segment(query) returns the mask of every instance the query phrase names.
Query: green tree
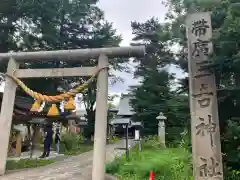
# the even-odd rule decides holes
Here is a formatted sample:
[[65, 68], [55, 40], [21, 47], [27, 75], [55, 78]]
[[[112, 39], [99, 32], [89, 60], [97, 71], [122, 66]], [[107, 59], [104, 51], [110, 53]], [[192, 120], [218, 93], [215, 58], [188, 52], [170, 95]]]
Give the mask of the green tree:
[[176, 60], [170, 48], [172, 44], [171, 37], [170, 24], [160, 24], [158, 20], [154, 18], [152, 18], [143, 23], [133, 22], [132, 24], [133, 34], [136, 36], [132, 39], [136, 42], [132, 44], [142, 44], [146, 46], [147, 52], [146, 56], [141, 59], [134, 59], [137, 64], [135, 76], [141, 78], [141, 85], [136, 87], [132, 87], [133, 98], [131, 103], [136, 113], [134, 117], [138, 121], [140, 120], [144, 122], [147, 133], [152, 134], [157, 134], [157, 122], [156, 118], [159, 112], [164, 112], [168, 119], [166, 122], [167, 132], [167, 137], [170, 143], [171, 142], [178, 138], [177, 134], [181, 133], [189, 123], [189, 113], [188, 96], [179, 94], [173, 89], [175, 85], [174, 81], [176, 80], [173, 74], [171, 74], [166, 71], [170, 65], [176, 63]]
[[[1, 36], [3, 37], [1, 47], [5, 48], [0, 52], [17, 51], [21, 50], [25, 51], [52, 50], [86, 48], [97, 48], [109, 46], [118, 46], [121, 40], [120, 36], [116, 35], [116, 30], [112, 28], [112, 25], [104, 19], [104, 14], [96, 5], [96, 0], [81, 1], [79, 0], [68, 1], [59, 0], [55, 1], [51, 0], [34, 1], [30, 0], [22, 1], [10, 0], [3, 3], [0, 10], [2, 26]], [[59, 91], [57, 89], [60, 85], [63, 89], [66, 87], [65, 78], [57, 80], [42, 78], [37, 85], [32, 79], [24, 81], [31, 87], [40, 92], [53, 94]], [[81, 62], [74, 62], [70, 63], [65, 61], [59, 62], [50, 61], [46, 63], [40, 60], [33, 63], [20, 65], [24, 68], [45, 68], [64, 67], [96, 65], [96, 59], [90, 59], [89, 61]], [[120, 60], [118, 64], [113, 58], [110, 62], [111, 67], [121, 69], [121, 64], [128, 60], [126, 59]], [[79, 78], [73, 81], [82, 81]], [[42, 86], [47, 83], [50, 86]]]
[[[22, 38], [22, 42], [19, 46], [24, 50], [28, 51], [45, 50], [92, 48], [98, 48], [106, 46], [118, 46], [121, 40], [121, 38], [115, 34], [115, 30], [113, 29], [111, 24], [105, 21], [103, 12], [96, 6], [96, 1], [82, 1], [78, 0], [70, 1], [57, 0], [59, 1], [47, 0], [39, 1], [31, 5], [29, 11], [32, 15], [22, 21], [31, 25], [31, 31], [27, 31], [24, 29], [20, 31], [20, 35]], [[38, 86], [37, 86], [35, 82], [30, 79], [25, 81], [27, 84], [38, 91], [52, 94], [58, 92], [58, 88], [60, 85], [63, 89], [72, 87], [67, 85], [75, 81], [81, 82], [84, 78], [73, 78], [51, 79], [42, 78]], [[45, 62], [40, 61], [33, 64], [25, 64], [25, 68], [57, 68], [62, 67], [93, 66], [97, 63], [96, 59], [91, 59], [84, 62], [72, 62], [70, 63], [66, 61], [58, 62], [53, 61]], [[43, 83], [51, 84], [51, 86], [42, 86]]]
[[[218, 98], [219, 114], [222, 143], [222, 151], [227, 155], [224, 156], [224, 161], [229, 168], [238, 169], [240, 168], [239, 159], [239, 152], [232, 149], [236, 149], [236, 143], [240, 137], [236, 132], [238, 132], [239, 121], [240, 115], [239, 111], [240, 103], [239, 89], [240, 75], [239, 53], [240, 23], [239, 24], [240, 16], [239, 9], [240, 5], [238, 1], [231, 0], [211, 1], [187, 0], [180, 1], [172, 0], [168, 0], [167, 4], [169, 8], [169, 12], [167, 18], [171, 20], [171, 30], [173, 39], [175, 43], [178, 43], [181, 49], [177, 55], [179, 60], [177, 63], [188, 73], [187, 64], [187, 57], [183, 50], [187, 47], [187, 41], [185, 35], [185, 22], [186, 12], [194, 10], [200, 11], [211, 11], [213, 32], [213, 37], [214, 53], [210, 60], [212, 60], [211, 66], [209, 66], [215, 73], [216, 79], [216, 83], [218, 90]], [[188, 82], [185, 78], [182, 82], [184, 90], [188, 89]]]
[[136, 66], [135, 77], [143, 77], [146, 71], [150, 70], [148, 69], [154, 67], [159, 69], [174, 62], [173, 54], [172, 54], [170, 49], [168, 45], [168, 41], [170, 38], [169, 28], [168, 25], [161, 25], [157, 18], [152, 18], [143, 23], [136, 22], [132, 22], [131, 27], [132, 25], [132, 33], [134, 36], [132, 45], [144, 45], [146, 48], [146, 56], [143, 58], [134, 59], [134, 61], [137, 65]]
[[174, 144], [174, 145], [178, 144], [181, 139], [180, 136], [181, 132], [182, 134], [186, 129], [189, 134], [190, 134], [190, 119], [189, 104], [189, 100], [188, 96], [183, 94], [179, 94], [175, 91], [172, 91], [172, 93], [170, 99], [168, 99], [166, 109], [165, 111], [167, 112], [166, 114], [167, 118], [166, 125], [166, 130], [167, 134], [166, 136], [168, 143]]
[[131, 99], [131, 103], [135, 113], [134, 117], [134, 120], [140, 120], [143, 122], [144, 126], [144, 130], [145, 134], [157, 134], [157, 130], [158, 122], [156, 119], [157, 115], [158, 117], [159, 112], [168, 113], [166, 110], [167, 110], [167, 102], [171, 95], [170, 94], [170, 89], [171, 81], [173, 77], [167, 71], [163, 70], [160, 71], [156, 70], [149, 70], [147, 73], [145, 70], [145, 74], [144, 78], [139, 87], [132, 88], [132, 92], [133, 98]]
[[[69, 49], [96, 48], [118, 46], [121, 41], [121, 37], [117, 35], [111, 24], [105, 20], [103, 12], [96, 6], [97, 0], [89, 0], [85, 1], [79, 0], [26, 0], [22, 1], [12, 0], [4, 1], [0, 9], [1, 18], [0, 19], [2, 30], [0, 31], [1, 41], [0, 43], [1, 47], [0, 52], [17, 51], [28, 51], [51, 50]], [[27, 79], [23, 81], [31, 88], [42, 93], [51, 95], [71, 89], [75, 83], [82, 83], [87, 79], [78, 77], [76, 78], [60, 78], [56, 79], [46, 78], [37, 79], [38, 83], [32, 79]], [[44, 62], [40, 60], [33, 63], [26, 63], [21, 65], [21, 68], [52, 68], [71, 67], [94, 66], [98, 63], [96, 59], [90, 59], [83, 62], [79, 61], [71, 62], [63, 61], [59, 62], [53, 61]], [[96, 82], [94, 82], [84, 94], [84, 99], [87, 110], [87, 118], [94, 123], [95, 112], [94, 107], [96, 96]], [[128, 59], [110, 59], [110, 67], [113, 69], [124, 70], [123, 63], [128, 61]], [[2, 70], [3, 72], [6, 68], [6, 64], [0, 62]], [[19, 94], [25, 94], [20, 89]]]

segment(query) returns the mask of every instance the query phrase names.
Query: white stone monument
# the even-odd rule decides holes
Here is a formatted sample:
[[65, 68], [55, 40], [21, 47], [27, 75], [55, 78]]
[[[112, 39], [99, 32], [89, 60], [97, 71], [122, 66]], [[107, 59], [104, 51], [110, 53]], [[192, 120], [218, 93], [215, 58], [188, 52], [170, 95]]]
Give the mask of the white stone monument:
[[189, 14], [186, 21], [188, 44], [188, 53], [189, 75], [189, 90], [191, 117], [191, 125], [193, 168], [194, 180], [223, 180], [222, 160], [221, 151], [220, 134], [219, 129], [218, 108], [216, 91], [215, 74], [205, 66], [211, 65], [209, 56], [213, 53], [213, 45], [211, 41], [212, 37], [211, 14], [208, 12], [199, 12], [197, 13]]

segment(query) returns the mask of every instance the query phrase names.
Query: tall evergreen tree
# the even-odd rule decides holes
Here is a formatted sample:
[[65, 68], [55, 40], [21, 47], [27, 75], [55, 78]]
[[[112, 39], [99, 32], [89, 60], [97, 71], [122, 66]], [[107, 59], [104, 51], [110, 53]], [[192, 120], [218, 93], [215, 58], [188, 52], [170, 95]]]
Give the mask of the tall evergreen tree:
[[144, 131], [146, 134], [150, 134], [154, 135], [157, 134], [158, 124], [158, 120], [156, 120], [157, 115], [158, 117], [159, 112], [163, 112], [164, 114], [168, 114], [167, 109], [167, 102], [171, 96], [170, 87], [172, 78], [173, 78], [167, 71], [163, 70], [160, 71], [156, 70], [150, 70], [146, 72], [146, 71], [140, 86], [132, 89], [133, 100], [132, 98], [131, 103], [135, 113], [134, 118], [134, 120], [139, 120], [143, 122], [144, 126]]
[[134, 44], [142, 44], [146, 46], [147, 52], [146, 57], [141, 59], [134, 59], [137, 64], [135, 76], [141, 78], [141, 85], [137, 87], [132, 87], [133, 98], [131, 102], [133, 108], [136, 113], [135, 114], [134, 119], [143, 122], [145, 127], [144, 130], [147, 134], [156, 134], [158, 122], [156, 118], [161, 111], [167, 116], [168, 120], [166, 121], [167, 133], [167, 137], [169, 141], [173, 141], [176, 136], [176, 134], [182, 132], [184, 128], [189, 123], [188, 100], [187, 96], [177, 94], [173, 89], [175, 79], [174, 75], [168, 72], [168, 67], [176, 61], [170, 48], [171, 44], [171, 32], [168, 24], [160, 24], [158, 20], [152, 17], [151, 19], [143, 23], [133, 22], [132, 24], [133, 34], [136, 36], [133, 38]]

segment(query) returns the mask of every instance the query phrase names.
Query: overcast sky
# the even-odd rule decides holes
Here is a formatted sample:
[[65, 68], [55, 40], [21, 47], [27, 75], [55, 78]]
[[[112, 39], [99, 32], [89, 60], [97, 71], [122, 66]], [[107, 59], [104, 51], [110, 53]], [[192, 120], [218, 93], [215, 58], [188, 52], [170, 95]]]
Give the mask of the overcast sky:
[[[131, 22], [134, 21], [143, 22], [154, 16], [159, 18], [159, 20], [164, 21], [164, 16], [167, 10], [161, 2], [161, 0], [99, 0], [98, 6], [104, 11], [105, 17], [108, 21], [113, 23], [114, 29], [115, 27], [120, 35], [121, 33], [123, 40], [120, 46], [128, 46], [132, 39], [132, 35]], [[123, 72], [116, 72], [116, 74], [124, 79], [124, 83], [118, 83], [114, 85], [109, 87], [109, 93], [125, 93], [127, 90], [129, 85], [137, 84], [137, 80], [133, 79], [133, 75]]]
[[[161, 3], [161, 0], [99, 0], [98, 6], [104, 11], [105, 17], [108, 21], [113, 23], [114, 28], [116, 28], [123, 38], [121, 45], [123, 46], [127, 46], [130, 44], [132, 37], [131, 21], [144, 22], [153, 16], [158, 18], [162, 22], [164, 22], [165, 13], [167, 12], [167, 8]], [[109, 91], [111, 93], [125, 93], [127, 90], [129, 85], [137, 84], [137, 80], [133, 79], [133, 76], [130, 74], [122, 72], [115, 73], [120, 76], [124, 79], [124, 83], [118, 83], [112, 86], [110, 86]], [[182, 76], [181, 72], [172, 66], [169, 71], [177, 73], [178, 76]]]

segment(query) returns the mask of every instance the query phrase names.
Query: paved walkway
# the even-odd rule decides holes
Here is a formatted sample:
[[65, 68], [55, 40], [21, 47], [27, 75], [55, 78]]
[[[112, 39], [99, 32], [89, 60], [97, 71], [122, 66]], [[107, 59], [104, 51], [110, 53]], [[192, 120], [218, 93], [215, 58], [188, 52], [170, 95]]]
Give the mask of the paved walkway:
[[[77, 156], [70, 157], [62, 161], [42, 167], [41, 167], [34, 169], [30, 169], [10, 174], [0, 177], [0, 180], [64, 180], [68, 179], [73, 180], [91, 180], [92, 157], [93, 153], [94, 152], [90, 151]], [[106, 157], [106, 161], [110, 161], [114, 160], [115, 157], [120, 155], [124, 153], [126, 151], [115, 149], [125, 147], [125, 143], [123, 139], [115, 144], [107, 146]], [[129, 144], [132, 146], [134, 142], [129, 140]]]
[[[7, 161], [8, 160], [12, 160], [19, 161], [21, 159], [29, 159], [30, 157], [30, 152], [23, 152], [20, 157], [8, 157]], [[58, 159], [60, 156], [61, 158], [65, 155], [63, 154], [58, 154], [54, 151], [51, 151], [50, 156], [49, 155], [48, 159]], [[35, 159], [39, 158], [42, 154], [42, 151], [38, 150], [34, 150], [34, 152], [32, 158]]]

